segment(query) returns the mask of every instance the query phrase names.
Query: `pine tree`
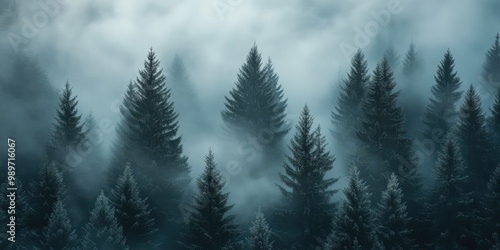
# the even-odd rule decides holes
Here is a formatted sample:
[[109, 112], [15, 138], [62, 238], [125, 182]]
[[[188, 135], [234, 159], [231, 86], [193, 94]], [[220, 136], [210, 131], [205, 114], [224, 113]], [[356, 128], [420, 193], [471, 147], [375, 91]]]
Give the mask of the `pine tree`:
[[411, 43], [403, 61], [403, 75], [408, 78], [412, 78], [416, 76], [422, 68], [422, 63], [418, 54], [416, 50], [416, 47], [414, 43]]
[[48, 224], [43, 230], [43, 243], [44, 249], [57, 250], [62, 250], [75, 249], [77, 241], [77, 236], [75, 230], [73, 229], [65, 207], [63, 201], [60, 200], [55, 203], [54, 210], [50, 216]]
[[406, 119], [405, 126], [410, 137], [417, 137], [421, 124], [421, 119], [425, 111], [425, 99], [420, 86], [421, 76], [423, 72], [423, 66], [419, 55], [416, 50], [415, 45], [411, 43], [403, 62], [401, 95], [399, 101], [403, 107], [404, 113]]
[[334, 221], [333, 233], [327, 238], [325, 250], [342, 249], [374, 249], [378, 246], [376, 234], [375, 219], [370, 209], [371, 204], [370, 199], [370, 194], [365, 183], [361, 178], [357, 167], [353, 166], [351, 169], [348, 184], [344, 191], [346, 199]]
[[267, 67], [262, 68], [262, 58], [255, 44], [251, 49], [247, 57], [245, 64], [241, 67], [235, 87], [230, 91], [229, 96], [225, 96], [225, 108], [221, 114], [227, 131], [239, 139], [245, 139], [249, 136], [255, 138], [262, 138], [265, 131], [266, 137], [258, 142], [270, 150], [278, 150], [279, 144], [289, 129], [285, 123], [285, 108], [284, 104], [285, 100], [279, 98], [281, 88], [276, 84], [277, 78], [270, 62]]
[[411, 238], [411, 229], [409, 229], [410, 219], [408, 216], [406, 209], [407, 209], [405, 202], [403, 200], [403, 194], [396, 175], [392, 173], [386, 189], [382, 194], [381, 202], [378, 205], [378, 237], [385, 249], [409, 249], [416, 248]]
[[180, 114], [180, 118], [185, 122], [181, 122], [182, 127], [190, 125], [189, 122], [190, 120], [195, 119], [201, 115], [200, 110], [200, 105], [198, 102], [198, 98], [194, 90], [185, 65], [183, 61], [180, 56], [176, 55], [173, 60], [168, 72], [167, 87], [171, 89], [172, 96], [172, 100], [175, 106], [176, 110], [181, 110], [184, 112]]
[[137, 184], [129, 166], [127, 166], [121, 176], [116, 181], [115, 188], [111, 191], [112, 195], [112, 201], [116, 209], [116, 216], [120, 225], [123, 227], [123, 234], [132, 249], [150, 249], [158, 247], [153, 240], [153, 236], [158, 230], [155, 225], [155, 221], [150, 210], [147, 198], [141, 198]]
[[485, 61], [483, 66], [482, 81], [488, 84], [489, 89], [493, 90], [497, 90], [500, 86], [500, 34], [497, 33], [494, 44], [492, 46], [488, 51], [486, 55]]
[[398, 54], [394, 47], [394, 46], [390, 45], [385, 51], [384, 54], [384, 58], [386, 58], [389, 64], [389, 67], [394, 70], [398, 70], [396, 69], [398, 68], [400, 63], [400, 59]]
[[484, 115], [482, 111], [480, 97], [476, 92], [472, 84], [467, 92], [463, 103], [460, 109], [460, 114], [457, 131], [458, 139], [465, 164], [468, 169], [470, 186], [479, 194], [484, 193], [487, 189], [487, 183], [491, 174], [496, 166], [495, 153], [494, 147], [491, 136], [487, 130]]
[[189, 218], [188, 225], [188, 232], [184, 241], [180, 243], [185, 249], [199, 249], [208, 250], [231, 249], [237, 245], [236, 239], [240, 234], [237, 223], [236, 225], [234, 221], [236, 216], [226, 214], [234, 205], [228, 205], [228, 193], [223, 193], [222, 190], [225, 184], [220, 173], [216, 168], [216, 164], [214, 160], [214, 155], [211, 149], [205, 159], [206, 166], [204, 171], [199, 179], [197, 183], [198, 189], [198, 193], [194, 199], [193, 210]]
[[[173, 102], [171, 101], [170, 90], [166, 88], [164, 75], [159, 67], [160, 63], [155, 54], [151, 49], [144, 63], [144, 69], [139, 71], [139, 75], [133, 86], [129, 86], [127, 94], [121, 107], [122, 120], [118, 129], [118, 139], [111, 166], [109, 177], [116, 177], [123, 172], [124, 165], [129, 163], [136, 176], [141, 189], [145, 191], [151, 202], [158, 227], [166, 235], [173, 237], [179, 231], [182, 218], [177, 209], [181, 203], [183, 194], [190, 181], [190, 169], [181, 142], [181, 138], [178, 134], [178, 115], [175, 111]], [[162, 237], [163, 243], [173, 244], [174, 240], [168, 237]], [[174, 246], [164, 245], [168, 248]]]
[[248, 250], [273, 250], [273, 242], [271, 239], [273, 233], [268, 224], [262, 211], [260, 207], [256, 215], [255, 219], [252, 223], [250, 230], [251, 237], [247, 238], [248, 244]]
[[[356, 137], [356, 132], [360, 125], [360, 118], [362, 111], [362, 105], [368, 87], [369, 79], [367, 64], [367, 62], [362, 51], [358, 50], [351, 61], [351, 67], [346, 79], [343, 80], [335, 109], [331, 114], [332, 121], [334, 128], [332, 131], [334, 136], [338, 142], [343, 144], [351, 140]], [[350, 153], [351, 146], [344, 150]]]
[[488, 126], [492, 134], [493, 134], [493, 138], [492, 138], [494, 143], [497, 148], [500, 148], [500, 87], [497, 92], [494, 104], [492, 109], [491, 110], [491, 116], [488, 121]]
[[383, 59], [376, 67], [373, 74], [372, 81], [363, 105], [363, 115], [361, 123], [361, 127], [357, 134], [360, 141], [359, 152], [359, 156], [355, 161], [356, 165], [360, 168], [363, 179], [367, 181], [369, 188], [375, 193], [374, 200], [379, 200], [379, 194], [384, 190], [391, 173], [396, 173], [398, 177], [405, 179], [402, 183], [403, 192], [407, 195], [406, 199], [415, 199], [419, 191], [420, 187], [419, 179], [416, 174], [416, 168], [413, 158], [413, 150], [412, 140], [406, 137], [406, 131], [404, 127], [404, 118], [402, 110], [396, 103], [399, 93], [394, 91], [395, 83], [394, 78], [387, 59]]
[[293, 244], [301, 249], [314, 249], [318, 243], [317, 238], [322, 239], [326, 237], [331, 230], [331, 222], [336, 205], [331, 202], [331, 198], [338, 191], [330, 189], [338, 180], [338, 178], [326, 178], [326, 173], [333, 169], [334, 158], [326, 149], [325, 139], [319, 128], [315, 131], [311, 131], [313, 123], [313, 119], [310, 113], [309, 109], [306, 104], [303, 110], [297, 126], [297, 131], [290, 144], [290, 148], [292, 155], [287, 157], [287, 161], [284, 165], [285, 172], [280, 174], [280, 178], [283, 185], [278, 186], [285, 199], [284, 208], [279, 211], [277, 215], [285, 220], [290, 239], [286, 241]]
[[91, 212], [89, 220], [84, 227], [84, 235], [81, 242], [81, 248], [86, 249], [114, 249], [118, 250], [129, 249], [126, 245], [126, 240], [123, 235], [123, 229], [119, 224], [115, 215], [115, 209], [102, 191], [96, 201], [93, 209]]
[[444, 142], [446, 136], [450, 131], [456, 119], [457, 113], [455, 105], [460, 98], [462, 93], [459, 89], [462, 83], [454, 68], [455, 65], [453, 57], [449, 49], [447, 50], [438, 67], [435, 77], [436, 84], [431, 88], [432, 96], [424, 114], [424, 128], [422, 132], [423, 138], [434, 142], [436, 153], [430, 156], [429, 162], [434, 162], [437, 157], [437, 152], [440, 152], [442, 143]]
[[131, 111], [136, 100], [137, 96], [135, 85], [131, 82], [128, 85], [127, 90], [120, 108], [121, 121], [118, 125], [116, 130], [117, 136], [117, 140], [115, 141], [110, 166], [108, 173], [108, 179], [109, 183], [112, 183], [123, 173], [124, 167], [128, 162], [132, 162], [133, 155], [136, 147], [135, 143], [136, 139], [134, 134], [132, 132], [133, 121], [134, 117], [131, 115]]
[[[489, 249], [493, 246], [498, 239], [494, 239], [500, 235], [500, 164], [493, 172], [490, 179], [488, 183], [488, 193], [486, 193], [482, 202], [485, 212], [484, 217], [481, 224], [482, 226], [482, 234], [484, 238], [481, 242], [480, 247], [483, 249]], [[500, 246], [499, 242], [496, 243]]]
[[80, 164], [80, 160], [75, 160], [74, 157], [78, 157], [76, 147], [85, 139], [85, 133], [82, 121], [81, 120], [82, 116], [78, 114], [77, 105], [78, 105], [77, 96], [73, 96], [72, 88], [70, 87], [69, 82], [66, 82], [65, 86], [59, 100], [59, 105], [56, 113], [54, 128], [49, 143], [49, 148], [47, 157], [49, 161], [55, 161], [59, 167], [61, 167], [60, 171], [66, 174], [73, 171]]
[[448, 137], [436, 165], [436, 184], [433, 188], [427, 207], [427, 212], [432, 223], [432, 228], [436, 237], [435, 242], [435, 246], [441, 249], [456, 249], [460, 247], [473, 247], [471, 226], [475, 224], [474, 217], [474, 212], [471, 206], [473, 201], [471, 197], [471, 193], [467, 191], [467, 180], [466, 169], [460, 156], [460, 151], [459, 147], [452, 137]]
[[30, 211], [27, 215], [27, 225], [31, 232], [31, 241], [37, 244], [42, 240], [42, 231], [49, 223], [49, 219], [58, 201], [64, 201], [66, 197], [66, 190], [63, 181], [63, 177], [55, 163], [47, 163], [47, 162], [42, 165], [38, 179], [31, 186], [29, 194], [29, 202], [31, 207]]

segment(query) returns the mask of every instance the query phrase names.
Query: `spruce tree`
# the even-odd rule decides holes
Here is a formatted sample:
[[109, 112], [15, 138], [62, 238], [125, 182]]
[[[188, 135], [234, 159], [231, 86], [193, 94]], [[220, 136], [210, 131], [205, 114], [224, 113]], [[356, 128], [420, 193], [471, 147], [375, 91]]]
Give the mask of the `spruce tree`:
[[255, 219], [252, 223], [250, 230], [251, 237], [247, 238], [248, 244], [248, 250], [273, 250], [273, 242], [271, 238], [273, 233], [268, 224], [262, 211], [260, 207], [256, 215]]
[[119, 223], [123, 228], [123, 233], [129, 245], [133, 249], [149, 249], [158, 247], [154, 241], [154, 235], [158, 230], [155, 225], [155, 221], [152, 215], [147, 198], [142, 198], [139, 192], [139, 188], [135, 179], [129, 166], [127, 166], [121, 176], [116, 181], [115, 187], [111, 192], [111, 199], [116, 209], [116, 216]]
[[401, 94], [399, 101], [403, 107], [404, 113], [406, 119], [405, 126], [408, 132], [411, 137], [417, 137], [421, 124], [421, 119], [425, 111], [425, 99], [420, 87], [421, 75], [423, 72], [423, 66], [419, 55], [416, 50], [415, 45], [411, 43], [403, 62]]
[[194, 122], [193, 120], [199, 118], [200, 114], [200, 105], [198, 101], [198, 98], [194, 90], [185, 65], [184, 62], [180, 56], [176, 55], [174, 58], [168, 71], [167, 87], [171, 89], [172, 100], [176, 109], [177, 110], [181, 110], [184, 112], [179, 114], [181, 122], [182, 128], [190, 125]]
[[414, 43], [411, 43], [403, 61], [403, 75], [408, 78], [412, 78], [416, 76], [422, 68], [422, 63], [420, 58], [417, 52], [416, 47]]
[[377, 216], [378, 222], [378, 237], [382, 245], [387, 249], [398, 249], [402, 250], [416, 248], [411, 238], [410, 220], [406, 211], [407, 207], [403, 199], [402, 189], [400, 188], [398, 179], [395, 174], [392, 173], [386, 189], [382, 194], [382, 198], [378, 206]]
[[354, 161], [359, 168], [363, 179], [367, 181], [369, 188], [375, 193], [374, 200], [379, 200], [380, 194], [385, 188], [391, 173], [397, 174], [399, 178], [405, 179], [402, 183], [403, 192], [407, 195], [406, 199], [414, 199], [419, 192], [420, 184], [416, 172], [416, 166], [413, 160], [414, 155], [412, 141], [406, 135], [406, 131], [404, 127], [404, 118], [402, 110], [397, 104], [397, 100], [399, 93], [394, 91], [395, 83], [392, 71], [391, 71], [388, 60], [384, 58], [382, 62], [377, 65], [374, 71], [371, 84], [368, 90], [363, 106], [363, 115], [360, 129], [357, 134], [360, 142], [358, 153], [359, 156]]
[[389, 67], [395, 71], [399, 66], [400, 62], [400, 58], [397, 52], [394, 47], [394, 46], [390, 45], [385, 51], [384, 54], [384, 58], [386, 58], [389, 64]]
[[117, 138], [114, 144], [113, 152], [111, 157], [111, 161], [107, 176], [108, 176], [108, 182], [112, 183], [123, 173], [124, 167], [128, 162], [132, 162], [133, 157], [132, 157], [136, 149], [135, 140], [136, 142], [135, 135], [131, 133], [133, 124], [132, 122], [134, 117], [130, 114], [137, 97], [136, 87], [131, 81], [128, 85], [126, 93], [123, 98], [122, 104], [120, 105], [120, 109], [121, 122], [117, 126], [116, 132], [117, 134]]
[[462, 247], [466, 247], [473, 248], [473, 234], [471, 230], [475, 222], [474, 217], [474, 212], [471, 205], [473, 201], [471, 197], [471, 192], [467, 191], [468, 184], [466, 170], [460, 155], [460, 148], [451, 136], [447, 140], [443, 148], [436, 165], [436, 183], [432, 190], [427, 207], [427, 212], [432, 223], [432, 229], [436, 238], [434, 242], [436, 248], [445, 249], [456, 249]]
[[261, 55], [258, 51], [257, 46], [253, 45], [246, 59], [238, 74], [235, 86], [225, 98], [225, 108], [221, 114], [227, 131], [238, 139], [247, 139], [247, 137], [260, 138], [259, 143], [271, 150], [279, 150], [280, 143], [289, 130], [285, 121], [285, 108], [284, 101], [280, 96], [281, 88], [276, 84], [277, 78], [271, 63], [267, 66], [263, 68]]
[[85, 138], [85, 133], [82, 120], [82, 116], [78, 114], [77, 105], [78, 105], [77, 96], [74, 96], [68, 81], [65, 86], [59, 100], [59, 105], [56, 112], [54, 127], [48, 146], [49, 148], [47, 157], [49, 161], [55, 161], [59, 167], [61, 167], [60, 171], [65, 174], [73, 171], [80, 163], [80, 161], [74, 157], [78, 158], [77, 147]]
[[[480, 247], [483, 249], [498, 249], [493, 247], [498, 239], [496, 239], [500, 233], [500, 164], [494, 170], [488, 183], [488, 191], [485, 195], [482, 203], [485, 213], [484, 213], [482, 223], [481, 223], [483, 239], [481, 241]], [[496, 243], [500, 246], [499, 242]]]
[[101, 192], [96, 201], [93, 210], [91, 211], [89, 221], [85, 224], [83, 237], [81, 241], [81, 248], [86, 249], [113, 249], [120, 250], [127, 249], [126, 240], [123, 235], [123, 229], [119, 224], [117, 219], [115, 216], [115, 209], [103, 192]]
[[357, 167], [353, 166], [351, 169], [348, 185], [344, 190], [345, 200], [340, 210], [335, 219], [332, 233], [326, 241], [325, 250], [342, 249], [375, 249], [378, 245], [377, 241], [375, 219], [370, 208], [371, 204], [370, 199], [370, 194], [365, 183], [361, 178]]
[[462, 92], [459, 90], [462, 83], [456, 71], [454, 70], [455, 64], [453, 57], [449, 49], [447, 50], [444, 57], [441, 61], [435, 76], [434, 76], [436, 83], [431, 90], [433, 96], [429, 99], [429, 103], [424, 114], [424, 127], [422, 131], [423, 138], [431, 141], [435, 144], [434, 151], [435, 153], [429, 157], [429, 162], [434, 162], [437, 157], [437, 152], [440, 152], [442, 143], [444, 142], [446, 135], [450, 132], [452, 127], [455, 122], [457, 114], [456, 107], [456, 102], [460, 99]]
[[460, 146], [463, 159], [468, 169], [470, 187], [479, 194], [484, 193], [487, 189], [487, 183], [491, 174], [496, 166], [496, 157], [491, 135], [487, 130], [484, 115], [481, 106], [481, 101], [480, 97], [476, 92], [472, 84], [466, 93], [464, 101], [460, 109], [460, 113], [457, 131], [457, 136]]
[[497, 90], [500, 86], [500, 34], [497, 33], [494, 44], [491, 47], [486, 54], [485, 63], [484, 61], [482, 77], [483, 82], [487, 83], [489, 89], [493, 90]]
[[188, 249], [218, 250], [221, 249], [232, 249], [237, 246], [236, 238], [241, 234], [235, 221], [235, 215], [228, 215], [228, 212], [234, 205], [228, 205], [228, 193], [221, 192], [225, 184], [220, 173], [216, 168], [216, 164], [211, 149], [205, 159], [206, 166], [204, 171], [197, 181], [198, 193], [194, 198], [193, 210], [189, 218], [187, 227], [188, 231], [184, 240], [180, 243], [183, 248]]
[[[344, 145], [346, 142], [356, 138], [356, 132], [360, 125], [360, 118], [362, 111], [362, 106], [365, 95], [367, 91], [369, 80], [367, 62], [362, 51], [358, 50], [351, 61], [351, 67], [346, 79], [343, 80], [335, 109], [331, 114], [332, 122], [334, 126], [332, 131], [336, 140]], [[344, 150], [349, 153], [353, 145], [349, 146]]]
[[292, 244], [301, 249], [314, 249], [318, 244], [317, 239], [323, 239], [331, 232], [331, 222], [335, 208], [335, 204], [331, 202], [331, 198], [338, 191], [330, 189], [338, 180], [338, 178], [327, 178], [326, 173], [333, 169], [334, 158], [326, 149], [325, 139], [319, 128], [312, 132], [313, 119], [310, 113], [309, 109], [306, 105], [302, 111], [296, 133], [290, 144], [291, 156], [287, 156], [287, 161], [284, 165], [284, 173], [280, 173], [280, 177], [282, 184], [278, 186], [285, 199], [284, 207], [278, 211], [278, 216], [285, 220], [289, 239], [287, 242]]
[[75, 230], [73, 229], [65, 207], [63, 201], [60, 200], [55, 203], [54, 210], [50, 216], [48, 224], [43, 230], [43, 248], [53, 250], [64, 250], [75, 249], [77, 242], [77, 236]]
[[38, 244], [42, 239], [42, 231], [49, 223], [49, 219], [54, 210], [55, 206], [58, 201], [64, 201], [66, 197], [66, 190], [63, 182], [63, 178], [55, 163], [51, 163], [45, 162], [42, 166], [37, 180], [32, 183], [28, 197], [31, 209], [27, 215], [27, 226], [30, 230], [32, 236], [30, 240], [36, 244]]
[[[156, 221], [159, 228], [167, 237], [162, 237], [163, 243], [175, 244], [172, 238], [179, 230], [182, 218], [178, 212], [178, 208], [182, 201], [183, 194], [190, 181], [190, 169], [181, 142], [181, 138], [178, 134], [178, 115], [171, 100], [170, 90], [166, 88], [164, 76], [160, 67], [160, 63], [152, 49], [144, 63], [144, 69], [139, 71], [139, 75], [133, 86], [129, 86], [127, 94], [124, 99], [121, 109], [122, 120], [118, 129], [118, 139], [111, 165], [109, 178], [116, 177], [123, 172], [124, 165], [129, 163], [137, 178], [139, 186], [150, 199]], [[165, 244], [166, 248], [173, 247]]]
[[500, 88], [499, 88], [496, 94], [495, 103], [494, 101], [493, 107], [491, 110], [491, 116], [488, 121], [488, 126], [493, 136], [493, 139], [492, 137], [494, 143], [497, 148], [500, 148]]

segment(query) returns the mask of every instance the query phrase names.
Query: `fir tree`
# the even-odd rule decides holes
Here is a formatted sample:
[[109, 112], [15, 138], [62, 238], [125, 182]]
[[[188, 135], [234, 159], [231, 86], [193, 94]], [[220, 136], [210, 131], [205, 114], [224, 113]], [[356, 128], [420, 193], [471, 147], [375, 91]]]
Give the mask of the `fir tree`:
[[112, 201], [116, 209], [116, 216], [120, 224], [123, 228], [123, 234], [132, 249], [149, 249], [158, 247], [153, 240], [153, 236], [157, 231], [154, 218], [152, 218], [152, 214], [148, 203], [147, 198], [141, 198], [137, 184], [129, 166], [127, 166], [121, 176], [116, 181], [115, 187], [112, 191]]
[[180, 244], [186, 249], [214, 250], [225, 249], [233, 249], [237, 244], [236, 239], [240, 234], [237, 223], [236, 225], [234, 221], [236, 216], [226, 214], [234, 205], [227, 205], [229, 193], [223, 193], [222, 190], [225, 184], [220, 173], [216, 168], [216, 164], [211, 149], [205, 159], [206, 168], [197, 182], [198, 192], [194, 199], [193, 210], [189, 218], [188, 225], [188, 232], [184, 241]]
[[386, 58], [389, 64], [389, 67], [394, 70], [398, 70], [396, 69], [398, 68], [400, 63], [400, 59], [398, 54], [394, 47], [394, 46], [390, 45], [385, 51], [384, 54], [384, 58]]
[[460, 156], [460, 148], [451, 136], [447, 140], [436, 165], [436, 184], [433, 188], [428, 204], [427, 211], [432, 222], [432, 227], [435, 237], [435, 246], [441, 249], [456, 249], [462, 247], [473, 247], [471, 226], [475, 223], [474, 218], [474, 212], [471, 206], [473, 201], [471, 197], [471, 193], [467, 191], [467, 180], [466, 169]]
[[126, 93], [120, 106], [120, 111], [121, 121], [118, 125], [116, 130], [117, 136], [117, 140], [115, 141], [108, 176], [109, 183], [113, 183], [123, 172], [123, 169], [127, 162], [132, 162], [133, 155], [135, 148], [135, 136], [132, 132], [133, 120], [135, 118], [130, 114], [137, 97], [136, 89], [134, 84], [131, 81], [128, 85]]
[[487, 189], [486, 185], [493, 170], [496, 166], [494, 146], [491, 139], [491, 135], [487, 132], [484, 115], [482, 111], [480, 97], [476, 92], [472, 84], [467, 92], [463, 103], [460, 109], [460, 114], [457, 131], [457, 137], [460, 144], [463, 159], [468, 169], [470, 185], [477, 194], [484, 193]]
[[194, 90], [185, 65], [183, 61], [180, 56], [176, 55], [173, 60], [168, 72], [167, 87], [171, 89], [172, 96], [172, 100], [177, 110], [181, 110], [185, 111], [180, 116], [184, 122], [182, 123], [182, 127], [189, 125], [189, 120], [195, 119], [201, 115], [200, 110], [200, 105], [198, 102], [198, 98]]
[[480, 248], [485, 249], [498, 249], [494, 247], [495, 243], [500, 246], [498, 239], [496, 239], [500, 233], [500, 164], [493, 172], [490, 179], [488, 183], [488, 193], [486, 193], [482, 203], [485, 211], [482, 225], [482, 234], [484, 238], [481, 242]]
[[290, 239], [288, 242], [293, 244], [301, 249], [314, 249], [318, 243], [317, 238], [322, 239], [326, 237], [331, 230], [331, 222], [335, 206], [331, 201], [332, 196], [338, 191], [330, 189], [338, 180], [338, 178], [326, 178], [326, 173], [333, 169], [334, 158], [326, 149], [325, 139], [319, 128], [315, 131], [311, 131], [313, 119], [306, 104], [303, 110], [297, 126], [297, 131], [291, 142], [290, 148], [292, 155], [287, 157], [287, 161], [284, 165], [284, 173], [280, 173], [280, 178], [283, 185], [278, 186], [285, 199], [284, 208], [279, 211], [278, 215], [286, 221]]
[[248, 55], [245, 64], [241, 67], [235, 86], [225, 98], [225, 108], [221, 114], [227, 131], [238, 138], [246, 139], [248, 136], [256, 138], [262, 137], [262, 131], [272, 131], [272, 133], [259, 142], [269, 149], [278, 150], [280, 142], [287, 133], [289, 129], [285, 123], [285, 108], [284, 101], [280, 96], [281, 88], [276, 83], [277, 77], [270, 62], [267, 67], [262, 68], [262, 58], [255, 45], [251, 49]]
[[248, 244], [248, 250], [273, 250], [273, 242], [271, 239], [273, 233], [268, 224], [262, 211], [260, 207], [256, 215], [255, 219], [252, 223], [250, 230], [251, 237], [247, 238]]
[[405, 202], [402, 200], [403, 194], [396, 175], [392, 173], [386, 189], [383, 193], [381, 201], [378, 205], [378, 237], [385, 249], [410, 249], [415, 248], [410, 235], [411, 231], [409, 228], [410, 218], [409, 218], [406, 210], [407, 208]]
[[[181, 217], [178, 211], [178, 207], [181, 203], [183, 194], [190, 181], [190, 169], [181, 142], [181, 138], [178, 134], [178, 115], [174, 109], [174, 105], [171, 100], [170, 91], [166, 88], [165, 79], [155, 54], [151, 49], [144, 63], [144, 69], [139, 71], [139, 76], [132, 87], [130, 85], [121, 107], [122, 120], [118, 129], [118, 139], [110, 170], [110, 178], [116, 177], [123, 172], [123, 167], [129, 163], [137, 178], [141, 190], [145, 190], [146, 194], [150, 199], [151, 205], [157, 209], [153, 210], [157, 225], [165, 234], [173, 237], [180, 229]], [[174, 240], [168, 237], [162, 237], [164, 243], [174, 244]], [[165, 244], [165, 248], [173, 247]]]
[[425, 111], [425, 99], [421, 91], [420, 84], [423, 68], [421, 60], [416, 50], [415, 45], [411, 43], [403, 62], [403, 69], [402, 71], [403, 75], [402, 79], [401, 96], [399, 100], [403, 108], [405, 117], [406, 119], [405, 126], [410, 137], [417, 137], [421, 124], [421, 119]]
[[77, 236], [75, 230], [73, 229], [65, 207], [63, 201], [59, 200], [54, 206], [54, 210], [50, 216], [48, 224], [43, 230], [43, 243], [44, 249], [57, 250], [62, 250], [75, 249], [77, 241]]
[[493, 143], [494, 141], [496, 147], [500, 149], [500, 88], [499, 88], [496, 95], [495, 101], [491, 110], [491, 117], [490, 117], [488, 122], [488, 126], [490, 130], [493, 135]]
[[363, 115], [361, 123], [361, 127], [357, 134], [360, 141], [359, 156], [355, 161], [361, 170], [362, 178], [366, 180], [371, 190], [378, 195], [374, 196], [374, 200], [378, 200], [379, 194], [384, 190], [391, 173], [396, 173], [399, 178], [403, 178], [402, 186], [403, 190], [407, 195], [406, 199], [415, 199], [419, 190], [419, 180], [416, 174], [416, 167], [413, 160], [413, 150], [412, 140], [406, 137], [406, 131], [404, 127], [404, 118], [402, 110], [396, 103], [399, 93], [394, 91], [395, 83], [394, 78], [387, 59], [385, 59], [377, 65], [374, 71], [371, 84], [365, 99], [363, 106]]
[[419, 72], [422, 68], [422, 62], [421, 62], [419, 57], [414, 43], [411, 43], [403, 61], [403, 75], [408, 78], [414, 78]]
[[84, 249], [114, 249], [118, 250], [129, 249], [126, 245], [126, 240], [123, 235], [123, 229], [119, 224], [115, 215], [115, 209], [102, 191], [96, 201], [93, 209], [91, 212], [89, 220], [84, 227], [84, 235], [81, 242], [81, 247]]
[[65, 200], [66, 196], [66, 191], [63, 182], [62, 174], [58, 171], [58, 167], [53, 163], [49, 163], [45, 162], [40, 171], [38, 179], [31, 185], [29, 196], [28, 195], [31, 208], [29, 213], [27, 215], [27, 225], [31, 232], [31, 240], [37, 245], [42, 239], [42, 231], [49, 223], [49, 219], [54, 210], [56, 202]]
[[[367, 64], [363, 52], [359, 49], [352, 59], [350, 71], [347, 76], [347, 79], [343, 80], [335, 109], [331, 115], [334, 128], [332, 132], [337, 141], [343, 144], [356, 137], [356, 132], [359, 127], [363, 101], [368, 87], [369, 79]], [[350, 146], [344, 151], [350, 152]]]
[[82, 121], [81, 120], [82, 116], [78, 114], [77, 106], [78, 104], [77, 97], [73, 95], [72, 89], [67, 81], [59, 100], [59, 105], [57, 111], [53, 132], [49, 142], [48, 159], [50, 161], [55, 161], [60, 168], [61, 166], [60, 172], [61, 171], [65, 174], [72, 171], [79, 165], [80, 161], [74, 158], [78, 144], [82, 142], [85, 137], [85, 133]]
[[374, 249], [378, 246], [376, 234], [375, 219], [370, 209], [371, 204], [370, 199], [370, 194], [364, 181], [361, 179], [360, 174], [357, 168], [353, 166], [349, 178], [348, 185], [344, 191], [346, 199], [343, 204], [335, 220], [332, 234], [328, 238], [325, 246], [325, 250], [342, 249]]
[[[450, 131], [456, 119], [457, 113], [455, 105], [460, 98], [462, 93], [459, 89], [461, 85], [461, 81], [454, 69], [455, 65], [453, 57], [449, 49], [447, 50], [438, 67], [435, 77], [436, 84], [431, 88], [432, 96], [424, 114], [424, 128], [422, 131], [423, 138], [434, 142], [435, 148], [434, 152], [440, 152], [442, 143], [444, 142], [445, 137]], [[437, 158], [437, 154], [431, 154], [429, 161], [432, 162]]]
[[482, 77], [483, 82], [487, 83], [488, 85], [487, 87], [492, 90], [497, 90], [500, 86], [500, 34], [497, 33], [494, 44], [491, 47], [486, 54], [485, 63], [484, 61]]

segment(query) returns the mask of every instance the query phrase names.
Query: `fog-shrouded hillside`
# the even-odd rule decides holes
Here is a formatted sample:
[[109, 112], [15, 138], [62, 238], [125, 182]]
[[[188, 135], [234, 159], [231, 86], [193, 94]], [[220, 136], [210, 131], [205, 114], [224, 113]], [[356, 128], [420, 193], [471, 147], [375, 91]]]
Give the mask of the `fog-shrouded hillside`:
[[0, 2], [0, 136], [2, 141], [1, 176], [2, 189], [0, 219], [6, 227], [0, 238], [1, 249], [441, 249], [497, 249], [500, 245], [500, 158], [500, 15], [500, 1], [425, 1], [397, 0], [360, 2], [344, 1], [267, 1], [227, 0], [199, 1], [130, 1], [4, 0]]

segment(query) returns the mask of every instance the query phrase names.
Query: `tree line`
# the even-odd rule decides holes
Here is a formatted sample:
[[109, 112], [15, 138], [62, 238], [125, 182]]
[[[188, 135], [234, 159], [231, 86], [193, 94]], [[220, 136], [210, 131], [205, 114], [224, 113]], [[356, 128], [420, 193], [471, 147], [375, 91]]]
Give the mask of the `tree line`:
[[[17, 217], [17, 241], [14, 245], [2, 236], [0, 245], [5, 249], [326, 249], [500, 249], [500, 90], [496, 83], [500, 82], [500, 38], [499, 34], [486, 54], [482, 77], [490, 89], [495, 89], [495, 101], [488, 116], [483, 110], [481, 97], [472, 83], [464, 93], [452, 53], [447, 50], [437, 68], [430, 97], [420, 98], [418, 90], [423, 72], [422, 59], [412, 43], [402, 62], [401, 76], [396, 80], [397, 57], [391, 48], [370, 74], [363, 50], [358, 50], [352, 59], [349, 72], [343, 81], [331, 111], [331, 123], [326, 134], [315, 124], [311, 110], [304, 106], [290, 142], [284, 140], [293, 128], [286, 122], [288, 101], [271, 60], [264, 61], [255, 44], [238, 72], [234, 87], [225, 98], [221, 116], [225, 135], [236, 140], [250, 137], [261, 138], [263, 157], [250, 167], [268, 174], [267, 169], [278, 167], [278, 189], [281, 195], [273, 204], [255, 211], [255, 218], [249, 228], [241, 227], [229, 201], [230, 192], [225, 191], [225, 181], [217, 165], [216, 155], [231, 152], [217, 152], [207, 149], [204, 172], [192, 181], [190, 161], [184, 152], [180, 128], [187, 121], [199, 118], [197, 102], [182, 60], [177, 56], [166, 78], [154, 51], [150, 50], [136, 79], [129, 83], [120, 106], [120, 120], [108, 165], [99, 144], [92, 145], [98, 125], [92, 113], [83, 118], [78, 109], [78, 99], [67, 81], [60, 96], [49, 138], [37, 168], [39, 174], [18, 184]], [[338, 185], [340, 168], [335, 165], [336, 157], [328, 150], [328, 137], [339, 147], [337, 154], [347, 160], [342, 168], [349, 171], [347, 186], [339, 193]], [[422, 158], [416, 154], [415, 138], [432, 142], [433, 150]], [[81, 147], [93, 149], [80, 163], [72, 162], [71, 155]], [[431, 185], [424, 181], [420, 168], [423, 164], [432, 166], [434, 180]], [[184, 116], [176, 111], [178, 107], [193, 111]], [[0, 199], [4, 210], [8, 202], [4, 195]], [[7, 221], [7, 212], [2, 212], [0, 221]], [[194, 182], [197, 189], [190, 190], [189, 185]]]

